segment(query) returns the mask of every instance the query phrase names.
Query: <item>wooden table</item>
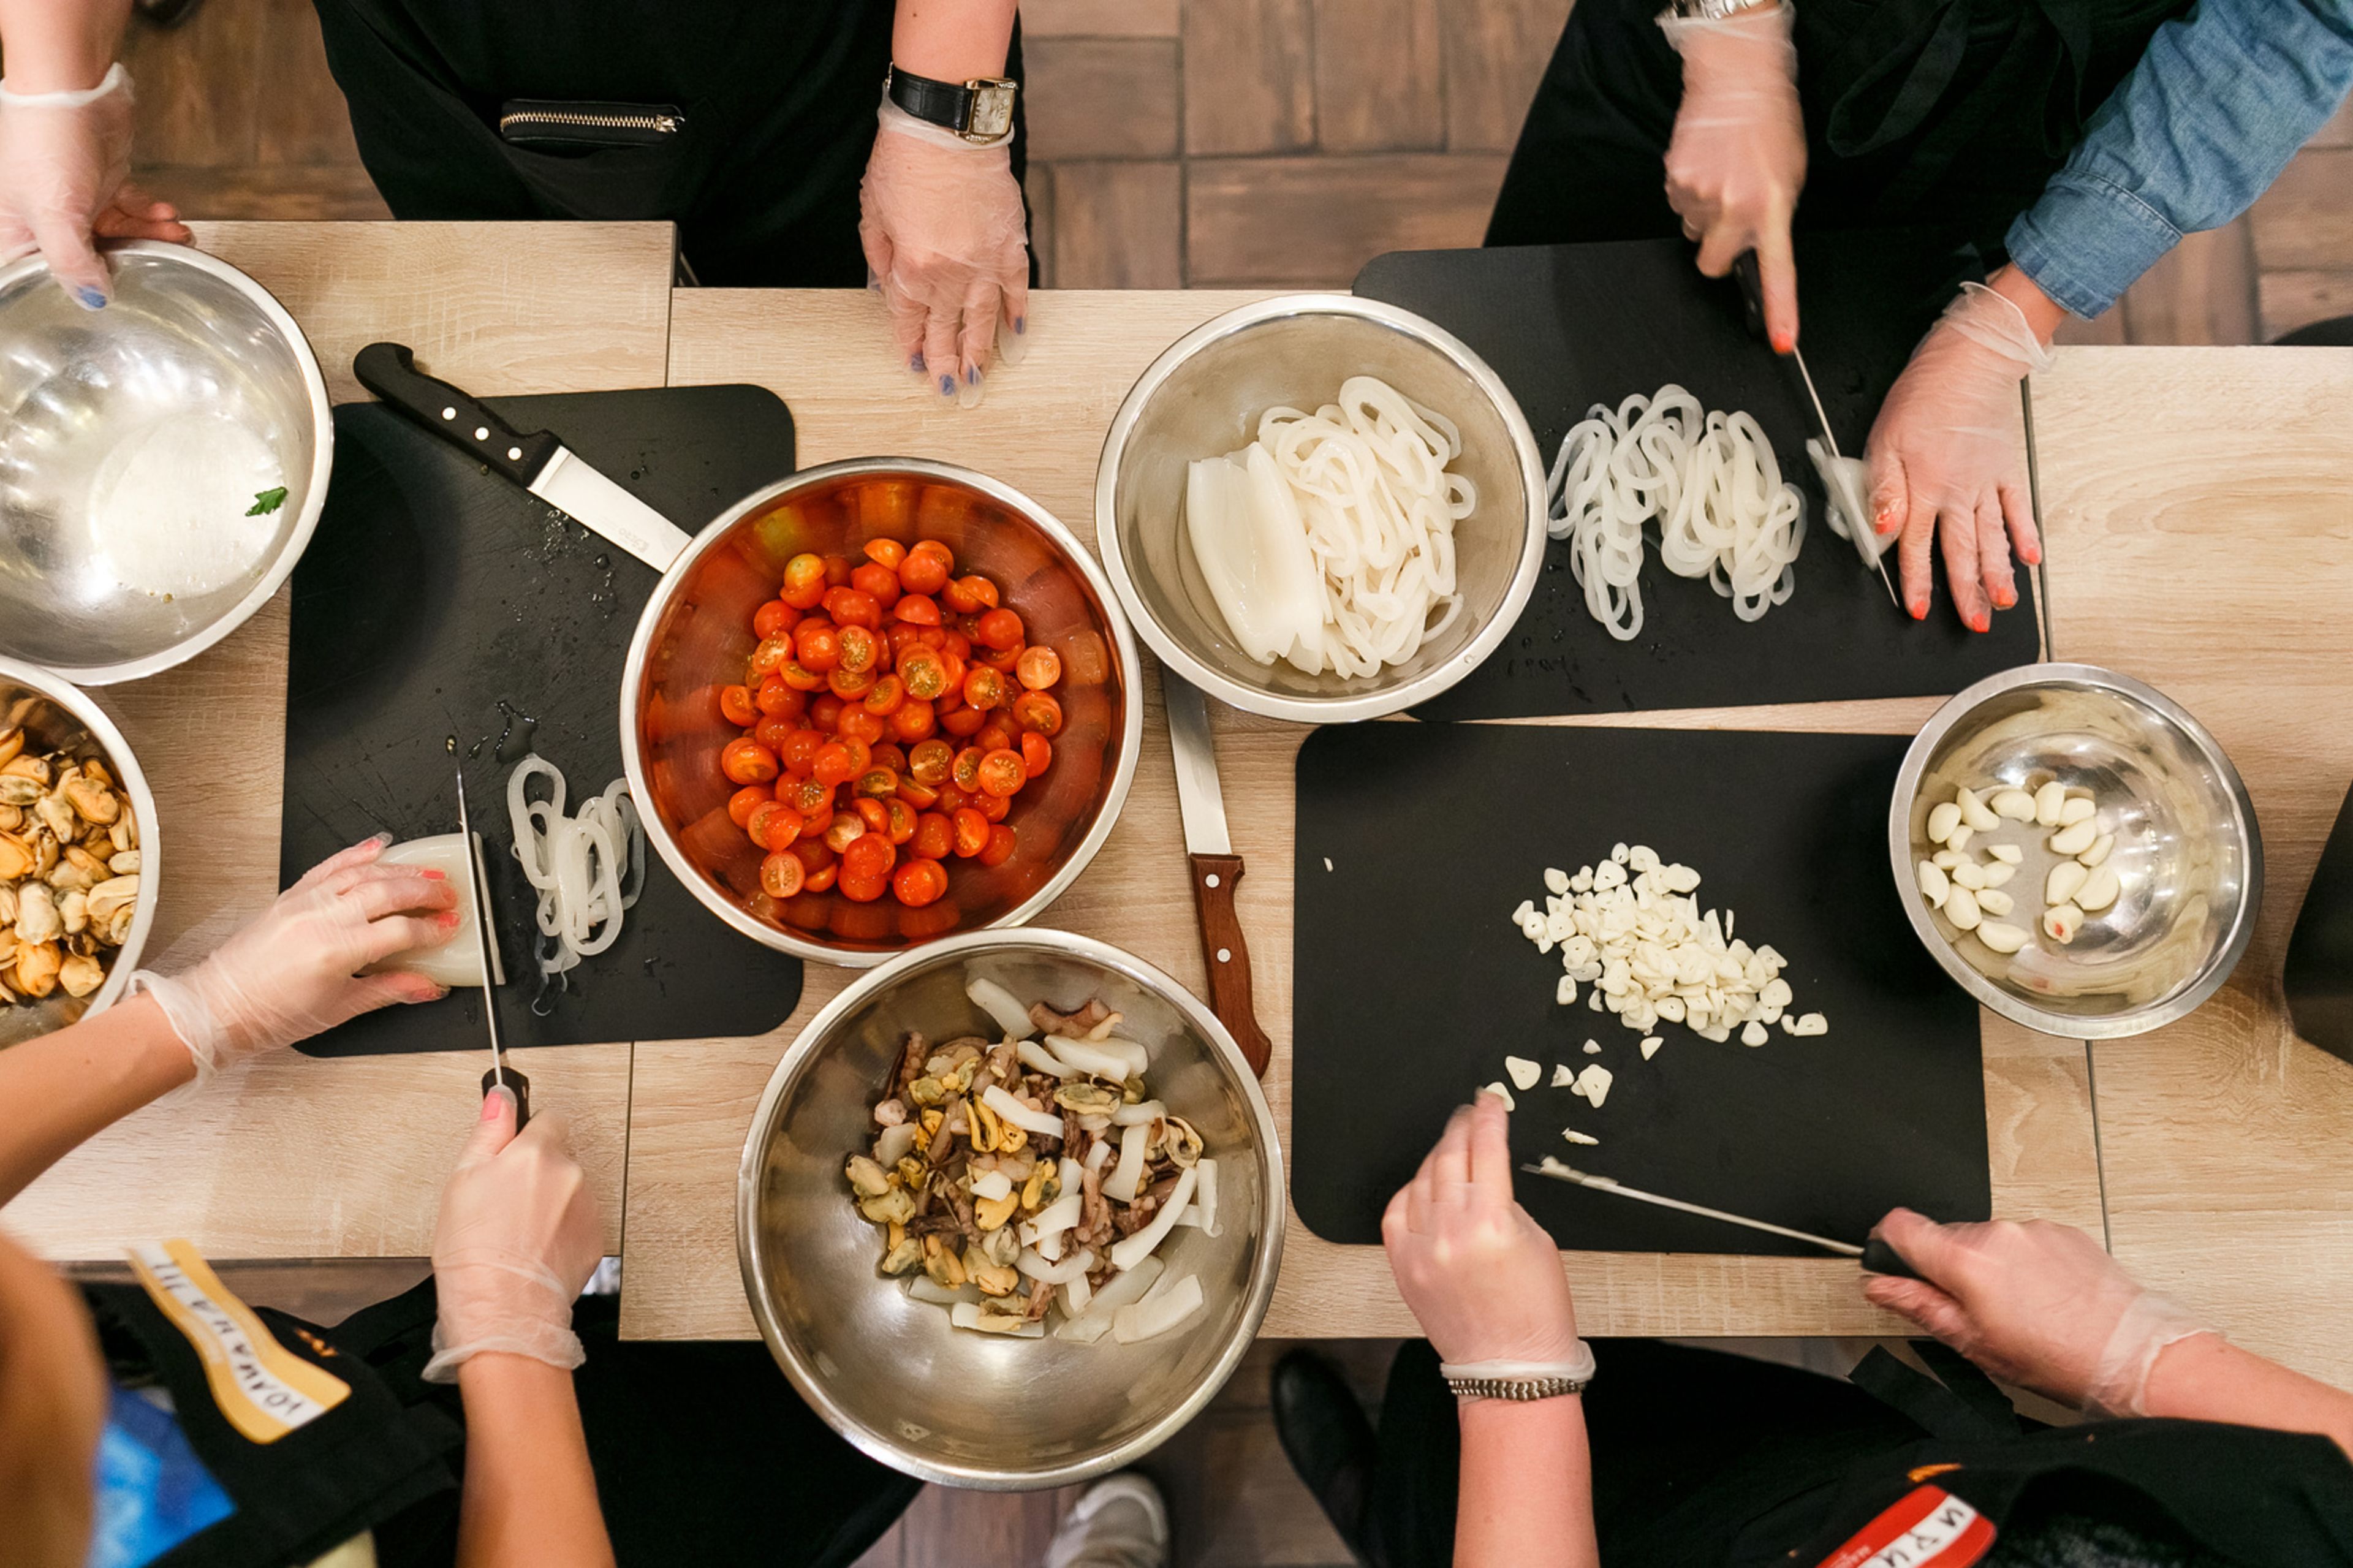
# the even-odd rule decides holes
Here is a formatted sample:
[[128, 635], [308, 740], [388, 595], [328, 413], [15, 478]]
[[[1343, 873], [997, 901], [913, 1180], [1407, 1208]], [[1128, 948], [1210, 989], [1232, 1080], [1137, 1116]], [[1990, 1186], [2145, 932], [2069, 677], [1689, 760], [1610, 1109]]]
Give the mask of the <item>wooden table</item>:
[[[2264, 825], [2269, 873], [2262, 931], [2232, 986], [2190, 1019], [2143, 1040], [2090, 1049], [1986, 1018], [1987, 1095], [1996, 1212], [2111, 1228], [2118, 1256], [2254, 1346], [2319, 1374], [2353, 1382], [2353, 1254], [2339, 1247], [2353, 1168], [2331, 1145], [2353, 1129], [2353, 1069], [2291, 1038], [2275, 993], [2284, 937], [2353, 764], [2353, 731], [2335, 716], [2353, 668], [2353, 354], [2339, 351], [2068, 350], [2036, 386], [2054, 656], [2106, 664], [2158, 683], [2208, 721], [2243, 770]], [[773, 387], [795, 410], [803, 464], [890, 452], [965, 462], [1019, 487], [1086, 537], [1100, 434], [1136, 374], [1177, 334], [1249, 295], [1047, 293], [1033, 308], [1030, 360], [996, 374], [982, 409], [961, 412], [893, 368], [880, 310], [867, 295], [667, 290], [667, 231], [647, 227], [239, 225], [206, 231], [206, 242], [279, 290], [337, 374], [360, 341], [405, 334], [428, 366], [489, 393], [744, 381]], [[190, 1107], [138, 1116], [75, 1155], [6, 1211], [7, 1223], [54, 1257], [102, 1257], [126, 1238], [182, 1233], [217, 1257], [406, 1256], [425, 1251], [442, 1170], [471, 1116], [473, 1059], [466, 1055], [324, 1062], [289, 1058], [254, 1065]], [[644, 1338], [749, 1335], [733, 1249], [733, 1170], [747, 1118], [786, 1039], [847, 978], [813, 967], [799, 1011], [767, 1037], [577, 1047], [524, 1061], [543, 1101], [571, 1112], [624, 1255], [623, 1331]], [[216, 833], [166, 871], [164, 961], [191, 956], [266, 898], [274, 867], [283, 604], [199, 661], [107, 699], [135, 739], [174, 823], [208, 817]], [[1588, 1333], [1818, 1334], [1889, 1331], [1858, 1298], [1852, 1265], [1770, 1258], [1568, 1254]], [[1235, 847], [1252, 865], [1239, 894], [1276, 1058], [1265, 1086], [1280, 1126], [1289, 1129], [1291, 769], [1304, 731], [1220, 710], [1216, 719]], [[1149, 689], [1145, 749], [1125, 814], [1095, 864], [1044, 921], [1100, 934], [1201, 985], [1169, 760]], [[1411, 1331], [1377, 1250], [1327, 1245], [1293, 1223], [1268, 1333], [1382, 1334]], [[1925, 700], [1629, 716], [1601, 722], [1909, 732], [1936, 704]]]

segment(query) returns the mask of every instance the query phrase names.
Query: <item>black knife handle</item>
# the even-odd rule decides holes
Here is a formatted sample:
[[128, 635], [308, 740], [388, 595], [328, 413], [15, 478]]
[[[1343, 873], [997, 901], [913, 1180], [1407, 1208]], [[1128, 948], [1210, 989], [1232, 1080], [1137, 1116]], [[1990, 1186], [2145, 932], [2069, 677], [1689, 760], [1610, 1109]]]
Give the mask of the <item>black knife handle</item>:
[[[504, 1084], [514, 1096], [517, 1109], [516, 1131], [520, 1134], [531, 1119], [530, 1085], [528, 1078], [510, 1066], [503, 1069]], [[485, 1071], [482, 1078], [482, 1094], [485, 1099], [499, 1085], [501, 1069], [495, 1068]]]
[[353, 357], [353, 373], [361, 384], [396, 411], [450, 442], [520, 486], [529, 486], [562, 445], [551, 432], [519, 433], [477, 399], [457, 387], [417, 370], [412, 350], [405, 344], [379, 341], [364, 347]]
[[1752, 334], [1761, 339], [1767, 337], [1764, 309], [1759, 263], [1755, 249], [1743, 251], [1735, 260], [1733, 268], [1742, 293], [1747, 327]]
[[1876, 1234], [1867, 1238], [1860, 1261], [1862, 1269], [1868, 1273], [1916, 1279], [1924, 1278], [1889, 1244]]

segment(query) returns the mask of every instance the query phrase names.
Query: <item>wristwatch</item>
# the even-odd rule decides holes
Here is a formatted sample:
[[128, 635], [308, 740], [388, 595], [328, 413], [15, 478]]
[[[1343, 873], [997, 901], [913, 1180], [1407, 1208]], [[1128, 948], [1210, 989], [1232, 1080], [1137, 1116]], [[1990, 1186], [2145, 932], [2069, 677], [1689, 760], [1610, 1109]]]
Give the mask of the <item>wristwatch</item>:
[[1451, 1393], [1459, 1398], [1496, 1399], [1515, 1402], [1534, 1402], [1583, 1392], [1591, 1380], [1589, 1374], [1584, 1377], [1555, 1376], [1524, 1377], [1468, 1377], [1450, 1375], [1445, 1378]]
[[945, 128], [975, 144], [990, 145], [1009, 137], [1018, 82], [1004, 78], [975, 78], [960, 83], [944, 82], [915, 75], [893, 65], [886, 74], [885, 89], [889, 100], [913, 117]]
[[1791, 0], [1673, 0], [1662, 14], [1662, 20], [1669, 18], [1702, 20], [1720, 20], [1748, 11], [1777, 4], [1788, 5]]

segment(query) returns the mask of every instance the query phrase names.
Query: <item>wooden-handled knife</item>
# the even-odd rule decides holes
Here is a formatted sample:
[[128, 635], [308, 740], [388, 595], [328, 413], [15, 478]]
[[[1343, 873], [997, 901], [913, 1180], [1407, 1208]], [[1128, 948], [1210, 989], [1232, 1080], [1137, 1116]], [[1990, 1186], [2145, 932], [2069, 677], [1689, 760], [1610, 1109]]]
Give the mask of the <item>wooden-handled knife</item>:
[[1244, 861], [1231, 850], [1211, 733], [1202, 692], [1163, 668], [1162, 684], [1194, 897], [1214, 1013], [1236, 1039], [1255, 1076], [1264, 1077], [1271, 1045], [1255, 1018], [1248, 950], [1236, 911], [1235, 889], [1244, 871]]

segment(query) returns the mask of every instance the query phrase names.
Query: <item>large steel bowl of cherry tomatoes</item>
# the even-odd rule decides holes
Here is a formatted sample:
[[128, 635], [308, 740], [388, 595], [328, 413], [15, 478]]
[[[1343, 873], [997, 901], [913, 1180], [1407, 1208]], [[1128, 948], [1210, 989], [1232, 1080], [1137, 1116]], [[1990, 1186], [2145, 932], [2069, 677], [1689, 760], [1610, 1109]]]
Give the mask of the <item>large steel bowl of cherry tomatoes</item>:
[[1125, 616], [1092, 556], [1057, 519], [1019, 492], [967, 468], [913, 458], [872, 458], [821, 466], [747, 497], [708, 525], [668, 571], [644, 611], [628, 654], [619, 709], [625, 769], [650, 842], [692, 894], [726, 923], [771, 947], [825, 963], [867, 967], [950, 931], [1023, 924], [1070, 886], [1109, 835], [1129, 789], [1142, 735], [1137, 654]]

